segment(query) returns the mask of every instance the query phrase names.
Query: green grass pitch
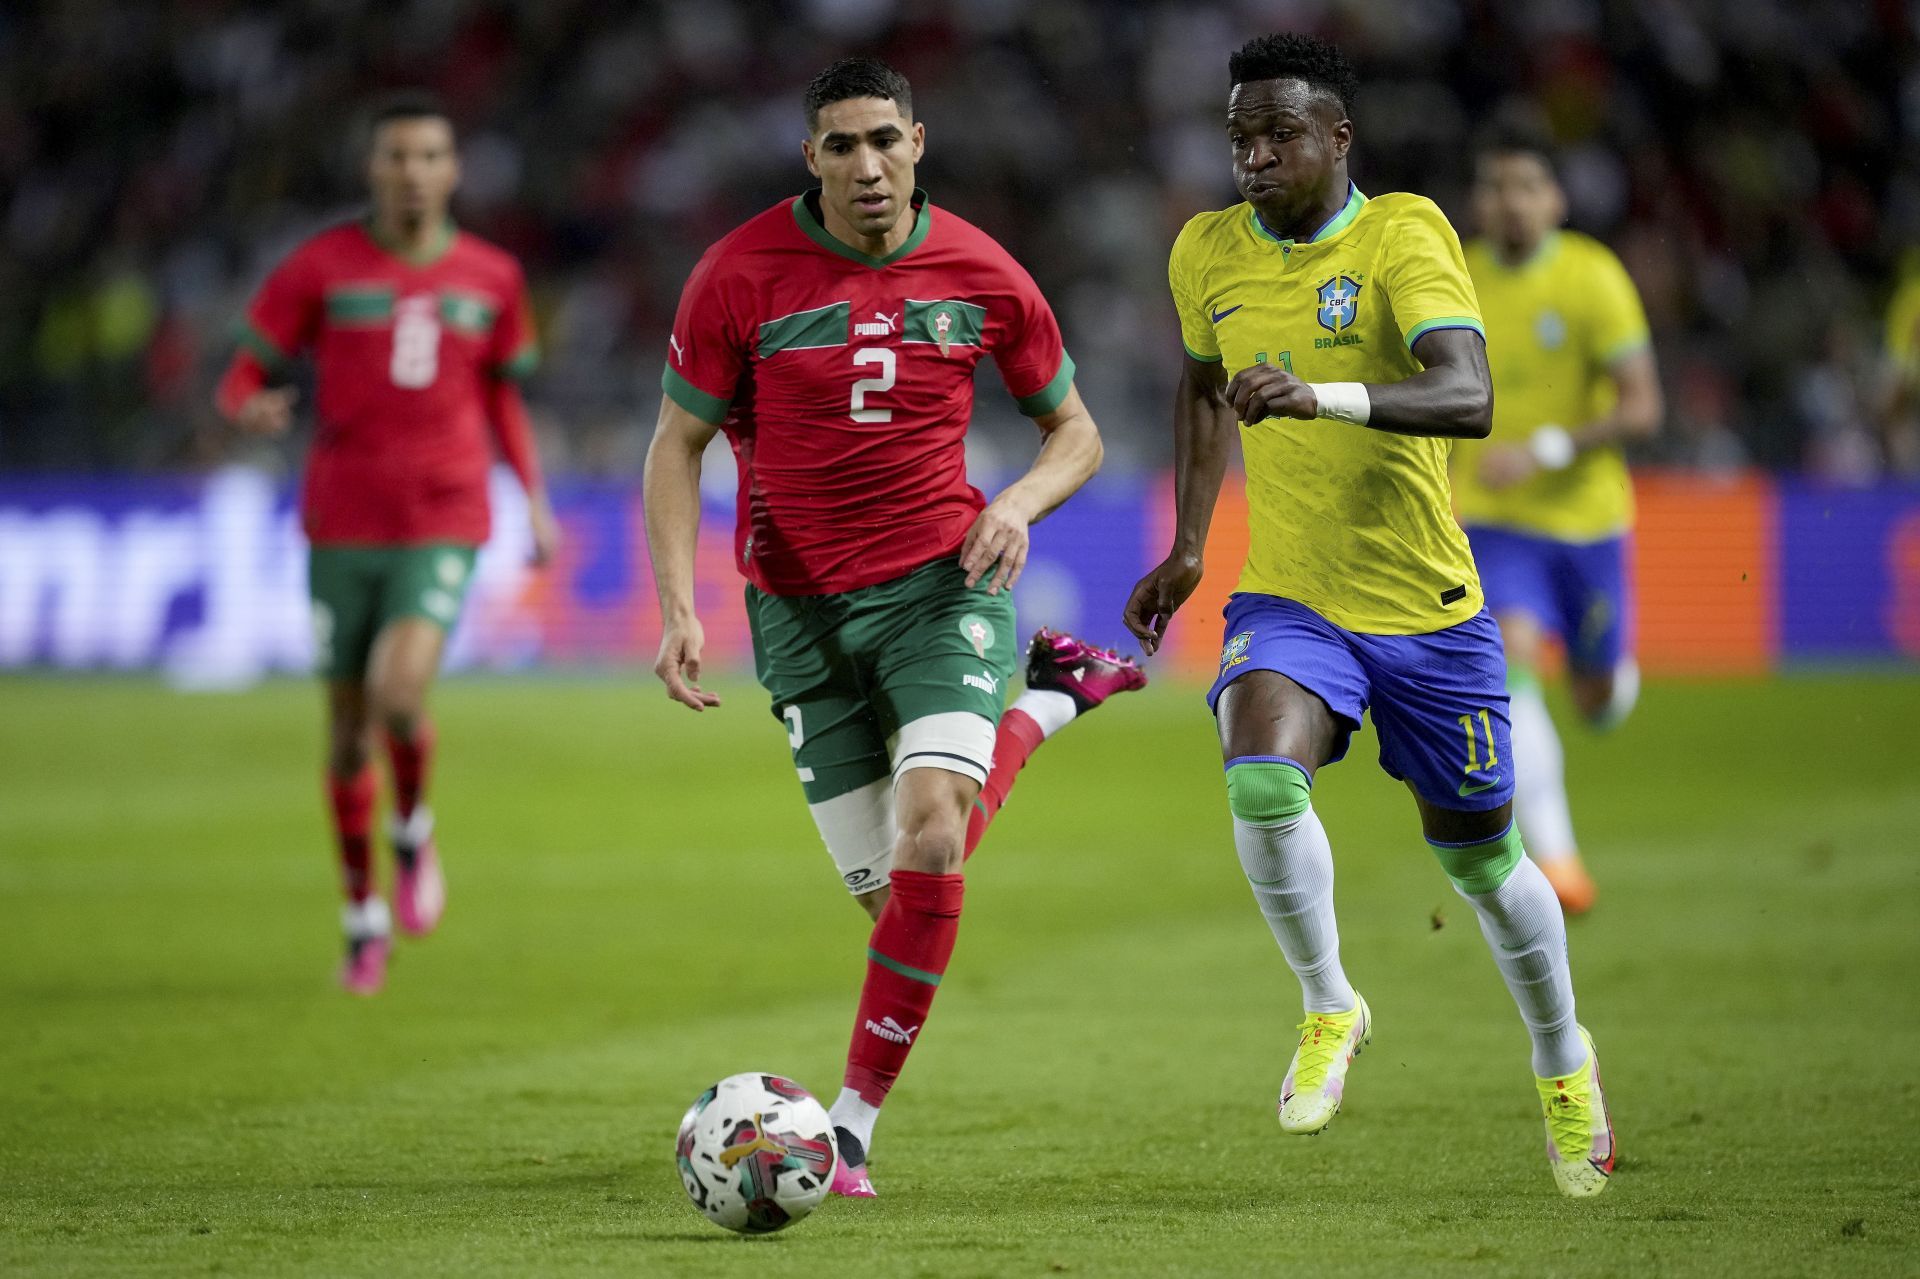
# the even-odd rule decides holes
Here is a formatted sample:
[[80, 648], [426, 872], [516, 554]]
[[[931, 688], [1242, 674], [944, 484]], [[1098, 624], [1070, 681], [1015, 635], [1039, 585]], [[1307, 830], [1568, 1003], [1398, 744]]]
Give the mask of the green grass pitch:
[[676, 1120], [701, 1086], [742, 1068], [787, 1071], [829, 1099], [836, 1089], [866, 934], [806, 819], [780, 729], [752, 687], [724, 684], [725, 708], [698, 718], [666, 703], [649, 679], [448, 682], [436, 701], [443, 745], [436, 792], [452, 905], [439, 935], [401, 946], [386, 995], [364, 1003], [335, 991], [336, 901], [319, 800], [317, 691], [293, 681], [239, 696], [184, 698], [140, 682], [9, 680], [0, 694], [0, 1271], [8, 1274], [1081, 1275], [1293, 1274], [1892, 1275], [1920, 1272], [1920, 963], [1920, 680], [1888, 673], [1649, 687], [1637, 718], [1610, 739], [1568, 733], [1577, 812], [1604, 896], [1571, 938], [1583, 1018], [1600, 1043], [1624, 1155], [1613, 1188], [1596, 1203], [1562, 1202], [1548, 1175], [1522, 1031], [1473, 923], [1419, 840], [1409, 800], [1375, 768], [1370, 739], [1322, 779], [1316, 798], [1335, 842], [1346, 961], [1379, 1018], [1340, 1121], [1317, 1140], [1284, 1137], [1272, 1114], [1299, 1004], [1233, 858], [1211, 725], [1194, 688], [1153, 688], [1076, 725], [1038, 754], [977, 859], [953, 973], [877, 1136], [878, 1202], [832, 1202], [786, 1235], [742, 1241], [710, 1227], [685, 1201], [670, 1156]]

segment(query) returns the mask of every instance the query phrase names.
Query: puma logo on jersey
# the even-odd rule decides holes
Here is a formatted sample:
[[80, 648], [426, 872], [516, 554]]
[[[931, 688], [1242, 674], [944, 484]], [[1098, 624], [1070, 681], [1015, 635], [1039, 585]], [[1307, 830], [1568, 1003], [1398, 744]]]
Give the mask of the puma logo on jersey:
[[684, 362], [685, 357], [684, 352], [674, 335], [670, 334], [669, 339], [670, 349], [676, 362]]
[[897, 316], [875, 311], [871, 322], [855, 322], [854, 327], [855, 335], [863, 337], [881, 337], [893, 335], [899, 320]]
[[869, 1018], [865, 1023], [865, 1029], [887, 1041], [899, 1044], [910, 1045], [913, 1036], [920, 1027], [905, 1028], [889, 1015], [884, 1017], [877, 1023]]
[[991, 674], [976, 675], [968, 673], [962, 676], [963, 685], [976, 688], [990, 695], [997, 695], [998, 690], [997, 681]]

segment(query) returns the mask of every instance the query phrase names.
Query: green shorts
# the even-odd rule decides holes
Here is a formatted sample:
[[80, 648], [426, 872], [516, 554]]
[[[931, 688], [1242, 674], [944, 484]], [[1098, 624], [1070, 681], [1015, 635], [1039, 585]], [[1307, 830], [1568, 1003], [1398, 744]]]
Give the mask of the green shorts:
[[[1014, 606], [1009, 592], [988, 596], [984, 584], [969, 589], [957, 559], [938, 560], [899, 578], [844, 593], [803, 596], [773, 596], [749, 584], [745, 595], [758, 679], [770, 695], [773, 714], [784, 722], [808, 803], [818, 804], [887, 777], [893, 769], [889, 743], [905, 725], [934, 715], [967, 712], [997, 726], [1016, 659]], [[980, 773], [991, 760], [955, 760], [956, 771]]]
[[309, 578], [317, 674], [328, 680], [359, 678], [365, 674], [373, 643], [386, 624], [417, 615], [449, 631], [458, 618], [478, 549], [468, 544], [433, 543], [407, 546], [317, 546], [310, 549]]

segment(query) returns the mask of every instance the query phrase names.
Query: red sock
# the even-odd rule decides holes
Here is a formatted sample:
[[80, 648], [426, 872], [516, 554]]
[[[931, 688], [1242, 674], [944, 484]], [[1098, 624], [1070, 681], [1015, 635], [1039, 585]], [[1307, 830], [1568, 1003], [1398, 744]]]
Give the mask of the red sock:
[[386, 738], [394, 785], [396, 811], [402, 821], [411, 816], [424, 791], [436, 741], [436, 735], [432, 724], [424, 718], [418, 721], [411, 743], [389, 732]]
[[971, 813], [965, 839], [965, 856], [971, 856], [987, 828], [1004, 804], [1021, 769], [1046, 738], [1039, 724], [1023, 711], [1009, 708], [1003, 715], [999, 725], [991, 770]]
[[871, 1105], [880, 1106], [897, 1078], [928, 1013], [954, 947], [963, 900], [964, 876], [894, 871], [890, 897], [871, 933], [868, 964], [843, 1082]]
[[344, 779], [329, 773], [328, 782], [334, 828], [336, 833], [345, 893], [350, 902], [357, 904], [366, 900], [373, 892], [370, 833], [376, 793], [376, 782], [374, 770], [369, 764], [353, 776]]

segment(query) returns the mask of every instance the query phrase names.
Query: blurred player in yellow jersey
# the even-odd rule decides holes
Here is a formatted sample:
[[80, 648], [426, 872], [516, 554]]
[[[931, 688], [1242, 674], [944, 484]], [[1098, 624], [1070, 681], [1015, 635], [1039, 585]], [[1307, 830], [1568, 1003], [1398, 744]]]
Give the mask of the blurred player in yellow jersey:
[[1896, 288], [1887, 308], [1884, 342], [1886, 377], [1878, 414], [1887, 464], [1897, 473], [1920, 473], [1920, 399], [1920, 245], [1903, 253]]
[[1487, 136], [1477, 150], [1473, 199], [1480, 237], [1466, 245], [1466, 260], [1483, 313], [1495, 394], [1493, 430], [1486, 440], [1460, 440], [1452, 453], [1452, 478], [1458, 516], [1467, 530], [1489, 607], [1503, 632], [1509, 674], [1516, 814], [1524, 842], [1571, 915], [1590, 910], [1596, 890], [1579, 857], [1566, 790], [1561, 745], [1542, 694], [1539, 675], [1544, 638], [1553, 633], [1565, 648], [1574, 703], [1592, 726], [1611, 727], [1632, 710], [1640, 677], [1629, 647], [1630, 602], [1625, 564], [1634, 497], [1621, 445], [1657, 431], [1663, 405], [1645, 317], [1637, 291], [1616, 256], [1598, 241], [1560, 227], [1567, 210], [1548, 141], [1523, 125], [1507, 124]]

